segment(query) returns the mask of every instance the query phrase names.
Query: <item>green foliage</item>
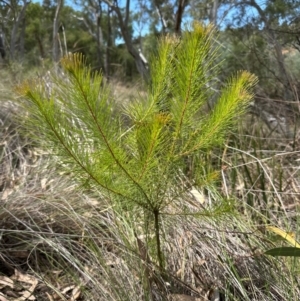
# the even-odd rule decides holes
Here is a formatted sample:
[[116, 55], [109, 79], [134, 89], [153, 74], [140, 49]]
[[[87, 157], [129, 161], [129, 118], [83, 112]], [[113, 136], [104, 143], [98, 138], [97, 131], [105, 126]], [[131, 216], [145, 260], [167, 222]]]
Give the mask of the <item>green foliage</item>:
[[300, 257], [300, 248], [294, 247], [281, 247], [277, 248], [274, 248], [269, 250], [264, 253], [267, 255], [276, 256], [293, 257]]
[[268, 226], [267, 229], [272, 232], [284, 239], [284, 240], [292, 245], [292, 247], [284, 247], [274, 248], [266, 251], [265, 254], [268, 255], [275, 256], [296, 257], [300, 257], [300, 247], [299, 243], [295, 240], [294, 235], [293, 233], [289, 233], [284, 231], [283, 230], [276, 227], [270, 226]]
[[[241, 72], [229, 79], [212, 111], [204, 115], [202, 109], [212, 95], [209, 85], [219, 72], [215, 62], [217, 54], [212, 41], [214, 29], [194, 23], [192, 29], [184, 31], [181, 38], [169, 35], [160, 41], [158, 52], [152, 60], [151, 82], [147, 98], [131, 103], [125, 110], [131, 121], [129, 126], [124, 126], [121, 119], [114, 111], [109, 87], [104, 82], [101, 74], [91, 72], [91, 68], [86, 68], [81, 54], [67, 56], [62, 60], [63, 76], [53, 76], [53, 83], [26, 83], [19, 89], [27, 100], [23, 102], [29, 113], [28, 123], [33, 133], [38, 133], [42, 143], [58, 157], [62, 168], [72, 172], [74, 177], [83, 184], [100, 189], [114, 207], [131, 213], [133, 219], [138, 219], [138, 211], [151, 226], [144, 229], [147, 235], [153, 233], [155, 237], [157, 263], [163, 271], [164, 265], [161, 243], [161, 223], [164, 215], [176, 201], [184, 202], [192, 186], [198, 188], [205, 182], [203, 172], [204, 166], [198, 166], [190, 179], [189, 185], [185, 185], [186, 179], [184, 172], [188, 160], [193, 160], [202, 152], [206, 152], [216, 146], [222, 144], [227, 132], [245, 110], [252, 97], [251, 89], [256, 82], [256, 77], [247, 72]], [[196, 214], [183, 206], [181, 212], [176, 208], [171, 209], [174, 214]], [[217, 213], [220, 213], [221, 204], [216, 204]], [[205, 214], [202, 209], [198, 213]]]
[[296, 79], [296, 80], [300, 78], [300, 53], [295, 51], [287, 55], [285, 62], [286, 62], [287, 67], [294, 79]]
[[[222, 67], [224, 68], [224, 73], [227, 77], [228, 72], [231, 73], [241, 69], [241, 68], [247, 70], [252, 73], [256, 74], [259, 79], [260, 86], [264, 87], [270, 94], [274, 94], [274, 90], [278, 89], [278, 84], [274, 78], [274, 74], [278, 76], [279, 73], [276, 60], [266, 40], [261, 33], [250, 27], [245, 26], [244, 28], [230, 29], [220, 33], [220, 40], [224, 46], [224, 51], [221, 58], [225, 61]], [[271, 71], [272, 76], [269, 75]]]

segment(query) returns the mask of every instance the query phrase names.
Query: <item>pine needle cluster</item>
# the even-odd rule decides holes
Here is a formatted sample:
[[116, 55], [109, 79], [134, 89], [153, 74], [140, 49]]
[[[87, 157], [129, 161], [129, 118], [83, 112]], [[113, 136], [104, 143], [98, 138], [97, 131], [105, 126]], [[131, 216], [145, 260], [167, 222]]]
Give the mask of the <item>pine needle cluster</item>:
[[62, 59], [61, 64], [63, 75], [52, 75], [51, 84], [43, 81], [25, 84], [19, 89], [26, 99], [23, 103], [28, 111], [28, 125], [40, 140], [59, 160], [61, 167], [69, 171], [82, 184], [97, 188], [116, 206], [126, 212], [135, 212], [134, 208], [140, 209], [152, 223], [156, 240], [156, 254], [160, 268], [164, 268], [160, 237], [160, 226], [162, 214], [173, 201], [179, 199], [190, 190], [191, 186], [199, 188], [198, 181], [202, 166], [198, 167], [190, 177], [190, 186], [184, 185], [187, 161], [201, 152], [209, 150], [216, 146], [221, 145], [229, 129], [235, 124], [238, 117], [243, 114], [253, 96], [251, 91], [257, 80], [255, 76], [245, 71], [231, 77], [218, 96], [218, 100], [210, 112], [203, 115], [203, 108], [213, 96], [211, 86], [218, 75], [218, 67], [216, 63], [218, 52], [212, 38], [215, 33], [212, 27], [194, 23], [190, 29], [183, 32], [181, 37], [169, 35], [160, 40], [158, 51], [151, 60], [151, 79], [146, 99], [138, 99], [123, 109], [130, 119], [130, 125], [124, 125], [121, 115], [117, 116], [114, 111], [114, 102], [111, 98], [110, 87], [104, 83], [102, 74], [95, 72], [85, 65], [84, 58], [79, 54], [69, 55]]

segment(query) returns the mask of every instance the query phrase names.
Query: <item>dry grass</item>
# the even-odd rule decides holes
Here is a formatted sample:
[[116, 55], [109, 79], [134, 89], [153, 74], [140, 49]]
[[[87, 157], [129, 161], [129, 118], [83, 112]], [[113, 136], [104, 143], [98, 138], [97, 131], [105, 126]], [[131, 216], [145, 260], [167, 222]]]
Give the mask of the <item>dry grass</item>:
[[[0, 300], [16, 300], [29, 294], [33, 300], [160, 300], [296, 300], [300, 293], [299, 268], [296, 260], [276, 259], [263, 255], [264, 251], [278, 244], [263, 226], [270, 221], [285, 228], [292, 223], [296, 233], [297, 217], [296, 203], [299, 198], [299, 174], [294, 161], [289, 163], [281, 159], [288, 155], [277, 150], [278, 140], [272, 142], [271, 137], [259, 137], [253, 126], [248, 133], [243, 128], [243, 138], [230, 140], [228, 149], [223, 153], [222, 164], [226, 166], [221, 177], [220, 188], [224, 195], [236, 195], [236, 207], [240, 210], [223, 216], [180, 216], [172, 214], [177, 206], [182, 206], [182, 199], [169, 206], [165, 213], [162, 226], [167, 269], [166, 277], [161, 277], [150, 250], [144, 251], [145, 241], [142, 231], [141, 213], [127, 215], [112, 207], [109, 200], [103, 199], [98, 191], [79, 191], [74, 180], [50, 167], [49, 160], [53, 160], [49, 154], [43, 153], [24, 137], [19, 130], [21, 113], [9, 99], [1, 102], [0, 127]], [[186, 202], [188, 206], [208, 209], [219, 202], [216, 194], [208, 192], [202, 205], [192, 197]], [[122, 87], [118, 93], [121, 100], [129, 100], [133, 93]], [[296, 206], [288, 211], [287, 206]], [[291, 216], [292, 209], [296, 213]]]
[[229, 144], [223, 156], [227, 165], [223, 186], [223, 190], [230, 194], [235, 194], [238, 198], [242, 199], [244, 203], [257, 210], [265, 216], [265, 220], [287, 228], [287, 224], [295, 230], [300, 190], [299, 162], [300, 160], [300, 140], [299, 131], [295, 129], [295, 134], [288, 138], [273, 131], [255, 117], [253, 116], [244, 122], [239, 134], [235, 135], [234, 139]]
[[142, 96], [140, 97], [142, 97], [146, 94], [145, 89], [146, 91], [145, 84], [142, 82], [136, 82], [133, 84], [127, 83], [127, 84], [112, 80], [110, 83], [112, 85], [113, 89], [113, 98], [117, 100], [116, 102], [121, 104], [125, 106], [132, 101], [136, 99], [136, 97]]

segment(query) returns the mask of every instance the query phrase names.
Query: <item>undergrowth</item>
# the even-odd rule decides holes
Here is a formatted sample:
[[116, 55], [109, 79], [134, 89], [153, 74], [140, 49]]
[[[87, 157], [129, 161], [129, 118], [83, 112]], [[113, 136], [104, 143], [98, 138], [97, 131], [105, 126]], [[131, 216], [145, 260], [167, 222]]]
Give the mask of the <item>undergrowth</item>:
[[[6, 298], [12, 294], [17, 298], [32, 296], [39, 300], [191, 300], [296, 300], [300, 294], [298, 261], [292, 259], [272, 258], [263, 254], [265, 250], [284, 243], [267, 231], [266, 225], [272, 224], [298, 235], [297, 201], [299, 197], [298, 161], [297, 144], [294, 139], [291, 151], [287, 141], [269, 132], [260, 121], [249, 116], [242, 124], [238, 132], [228, 137], [225, 147], [198, 154], [195, 159], [210, 162], [198, 180], [203, 185], [198, 187], [190, 180], [196, 160], [188, 160], [188, 172], [180, 173], [180, 180], [186, 191], [166, 206], [160, 219], [161, 250], [163, 255], [163, 274], [156, 251], [155, 225], [144, 219], [144, 210], [128, 210], [112, 201], [113, 195], [104, 193], [100, 188], [88, 186], [78, 187], [78, 180], [73, 171], [65, 172], [52, 162], [61, 163], [60, 158], [53, 157], [52, 152], [31, 141], [24, 132], [23, 121], [24, 111], [8, 98], [1, 102], [0, 163], [0, 293]], [[170, 186], [169, 194], [178, 193], [177, 187]], [[220, 170], [220, 177], [215, 177], [215, 170]]]

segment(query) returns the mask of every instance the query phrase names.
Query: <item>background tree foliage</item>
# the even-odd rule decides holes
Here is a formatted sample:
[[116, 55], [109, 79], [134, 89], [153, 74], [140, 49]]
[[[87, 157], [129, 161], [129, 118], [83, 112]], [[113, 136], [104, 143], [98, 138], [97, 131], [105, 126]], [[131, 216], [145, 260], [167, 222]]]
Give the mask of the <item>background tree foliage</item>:
[[[296, 111], [291, 102], [298, 101], [299, 90], [300, 32], [300, 1], [268, 0], [262, 4], [254, 0], [234, 1], [220, 0], [190, 1], [152, 0], [120, 1], [98, 0], [68, 2], [47, 0], [40, 3], [13, 0], [15, 1], [0, 1], [0, 27], [7, 55], [6, 60], [11, 63], [20, 62], [26, 66], [47, 66], [69, 52], [81, 52], [94, 70], [102, 70], [107, 79], [117, 77], [130, 80], [141, 75], [146, 79], [149, 77], [149, 66], [150, 54], [157, 49], [157, 38], [168, 33], [175, 33], [179, 35], [184, 24], [193, 20], [213, 23], [219, 31], [218, 42], [223, 50], [220, 60], [225, 59], [222, 72], [219, 76], [220, 83], [219, 88], [223, 87], [222, 82], [231, 72], [244, 69], [257, 74], [259, 81], [258, 95], [263, 99], [274, 98], [285, 101], [284, 111]], [[266, 122], [274, 117], [274, 112], [269, 112], [262, 116]], [[264, 101], [257, 103], [259, 108], [254, 111], [257, 115], [265, 105]]]

